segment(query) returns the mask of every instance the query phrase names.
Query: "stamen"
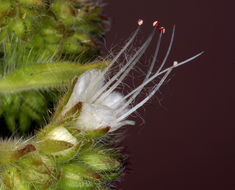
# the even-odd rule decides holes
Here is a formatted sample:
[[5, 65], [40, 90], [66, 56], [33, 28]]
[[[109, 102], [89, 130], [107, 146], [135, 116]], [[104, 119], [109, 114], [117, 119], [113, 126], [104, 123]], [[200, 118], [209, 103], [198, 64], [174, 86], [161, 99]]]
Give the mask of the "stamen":
[[155, 78], [160, 75], [166, 72], [166, 73], [158, 84], [156, 85], [155, 86], [152, 92], [143, 100], [135, 106], [120, 117], [116, 120], [118, 122], [124, 119], [134, 112], [148, 101], [157, 91], [161, 86], [162, 84], [173, 69], [186, 63], [191, 61], [195, 59], [204, 53], [205, 52], [202, 52], [194, 56], [179, 63], [175, 64], [172, 66], [158, 73], [157, 73], [151, 77], [145, 82], [137, 88], [131, 92], [139, 90], [142, 86], [144, 86], [150, 82]]
[[[103, 75], [107, 74], [106, 73], [118, 59], [121, 55], [122, 54], [123, 54], [130, 45], [132, 43], [139, 32], [140, 30], [140, 26], [138, 23], [139, 27], [136, 30], [133, 35], [130, 39], [120, 51], [113, 59], [110, 63], [104, 70], [102, 74], [98, 79], [97, 77], [97, 81], [98, 82], [94, 83], [94, 85], [98, 83], [101, 79], [102, 81]], [[100, 96], [103, 91], [104, 88], [103, 88], [97, 92], [96, 95], [91, 98], [91, 102], [92, 102]]]
[[118, 122], [124, 119], [134, 112], [139, 108], [145, 104], [158, 90], [161, 86], [167, 77], [173, 69], [172, 67], [171, 69], [169, 69], [165, 75], [164, 75], [160, 81], [156, 86], [150, 94], [139, 103], [124, 114], [120, 117], [117, 119], [117, 123]]
[[143, 20], [142, 19], [142, 24], [139, 24], [139, 21], [141, 21], [141, 19], [139, 19], [138, 24], [139, 27], [138, 27], [131, 38], [121, 50], [114, 58], [108, 66], [104, 71], [105, 74], [109, 69], [117, 60], [120, 56], [128, 47], [133, 41], [137, 35], [140, 30], [140, 26], [143, 24]]
[[[145, 42], [139, 49], [131, 59], [125, 66], [121, 68], [121, 70], [108, 81], [103, 87], [100, 91], [102, 90], [101, 94], [100, 92], [101, 97], [99, 98], [96, 103], [103, 100], [106, 97], [117, 87], [128, 74], [135, 64], [137, 63], [141, 56], [142, 56], [149, 45], [155, 33], [155, 29]], [[122, 73], [122, 75], [117, 81], [117, 82], [112, 85], [112, 87], [103, 94], [102, 94], [108, 87], [110, 85], [118, 78]], [[131, 66], [128, 68], [129, 64]], [[98, 96], [96, 97], [98, 98]]]
[[136, 92], [137, 91], [144, 87], [145, 86], [153, 80], [164, 73], [169, 71], [171, 68], [175, 68], [180, 66], [193, 60], [202, 55], [205, 52], [202, 52], [194, 56], [179, 63], [170, 67], [169, 67], [162, 71], [158, 73], [156, 73], [151, 77], [135, 89], [123, 98], [122, 101], [126, 99]]
[[[180, 66], [195, 59], [203, 54], [205, 52], [201, 52], [196, 55], [181, 62], [173, 66], [175, 68]], [[162, 74], [162, 73], [167, 71], [167, 69], [166, 69], [160, 73], [158, 74]]]
[[[154, 66], [156, 62], [158, 54], [160, 47], [161, 40], [162, 36], [162, 33], [160, 33], [158, 41], [156, 47], [154, 55], [152, 62], [150, 66], [150, 68], [143, 82], [144, 82], [148, 79], [152, 72]], [[128, 107], [131, 102], [135, 100], [135, 99], [140, 93], [144, 87], [144, 86], [141, 88], [133, 94], [127, 102], [120, 108], [114, 113], [118, 115], [121, 112], [127, 107]], [[120, 103], [120, 101], [119, 101], [114, 104]], [[123, 99], [122, 100], [123, 102]]]
[[[158, 76], [160, 71], [166, 62], [170, 52], [173, 42], [175, 31], [175, 27], [174, 25], [173, 30], [170, 43], [165, 57], [161, 65], [157, 71], [154, 75]], [[133, 94], [134, 94], [128, 101], [128, 103], [130, 103], [134, 100], [133, 98], [134, 96], [134, 98], [141, 92], [145, 85], [141, 85], [137, 88], [138, 90], [139, 91], [134, 90], [123, 98], [122, 101], [126, 99]], [[160, 46], [160, 42], [159, 40], [159, 44], [157, 44], [156, 52], [155, 53], [152, 64], [156, 62], [156, 60]], [[125, 109], [129, 104], [126, 104], [122, 107]], [[143, 82], [143, 84], [147, 81], [148, 77], [147, 79], [147, 76]], [[123, 110], [119, 109], [117, 113], [119, 113], [124, 110], [122, 109]], [[160, 38], [161, 40], [162, 34], [162, 33], [160, 33]], [[151, 82], [150, 80], [148, 83]], [[125, 106], [125, 108], [123, 107]]]
[[[165, 57], [162, 63], [157, 72], [158, 73], [159, 73], [165, 64], [166, 62], [172, 47], [175, 33], [175, 26], [173, 26], [173, 30], [170, 43]], [[163, 34], [165, 33], [160, 32]]]
[[165, 34], [166, 31], [164, 27], [160, 27], [159, 31], [163, 34]]

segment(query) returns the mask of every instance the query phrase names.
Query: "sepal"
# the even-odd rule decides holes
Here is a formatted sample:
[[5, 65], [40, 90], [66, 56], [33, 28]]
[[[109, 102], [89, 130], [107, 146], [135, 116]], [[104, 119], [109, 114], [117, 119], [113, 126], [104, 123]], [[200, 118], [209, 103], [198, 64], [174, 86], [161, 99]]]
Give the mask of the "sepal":
[[47, 140], [40, 141], [37, 145], [38, 150], [44, 153], [45, 154], [50, 154], [48, 155], [52, 154], [62, 151], [66, 150], [74, 146], [73, 144], [65, 141], [61, 141], [57, 140], [45, 139]]

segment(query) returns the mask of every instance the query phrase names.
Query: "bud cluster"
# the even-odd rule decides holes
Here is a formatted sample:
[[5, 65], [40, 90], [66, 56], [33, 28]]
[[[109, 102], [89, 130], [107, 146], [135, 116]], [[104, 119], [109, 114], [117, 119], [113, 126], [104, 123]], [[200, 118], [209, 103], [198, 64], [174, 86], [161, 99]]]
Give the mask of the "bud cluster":
[[62, 56], [68, 58], [73, 59], [80, 55], [79, 60], [82, 61], [89, 60], [95, 57], [95, 51], [97, 54], [96, 41], [101, 38], [106, 30], [107, 20], [100, 16], [101, 12], [101, 8], [88, 1], [58, 0], [0, 0], [0, 39], [5, 46], [14, 46], [15, 39], [19, 39], [22, 40], [22, 47], [29, 51], [33, 48], [32, 54], [36, 55], [41, 54], [45, 58], [54, 54], [60, 57]]
[[[22, 86], [27, 83], [33, 83], [36, 81], [42, 81], [45, 77], [42, 75], [35, 78], [25, 76], [24, 72], [18, 69], [25, 68], [30, 70], [31, 74], [35, 75], [43, 69], [61, 82], [56, 85], [51, 85], [49, 81], [40, 86], [44, 89], [51, 86], [61, 87], [61, 84], [68, 84], [74, 74], [65, 70], [71, 76], [64, 80], [62, 73], [55, 75], [56, 72], [52, 73], [49, 66], [46, 71], [44, 64], [61, 61], [70, 61], [74, 63], [83, 63], [88, 60], [90, 61], [97, 57], [98, 53], [98, 48], [97, 44], [107, 30], [108, 23], [107, 19], [101, 16], [101, 8], [98, 4], [88, 0], [0, 0], [0, 119], [4, 121], [8, 129], [7, 133], [15, 133], [17, 130], [22, 133], [29, 133], [31, 124], [35, 125], [35, 128], [41, 126], [49, 106], [58, 101], [58, 89], [50, 93], [43, 91], [31, 91], [39, 88], [30, 87], [32, 88], [16, 93], [14, 85], [21, 81]], [[8, 80], [9, 75], [15, 75], [14, 81], [10, 81], [6, 87], [4, 82]], [[27, 67], [33, 65], [41, 65], [42, 69], [32, 68]], [[11, 93], [6, 94], [7, 87]], [[68, 64], [67, 68], [72, 67]]]

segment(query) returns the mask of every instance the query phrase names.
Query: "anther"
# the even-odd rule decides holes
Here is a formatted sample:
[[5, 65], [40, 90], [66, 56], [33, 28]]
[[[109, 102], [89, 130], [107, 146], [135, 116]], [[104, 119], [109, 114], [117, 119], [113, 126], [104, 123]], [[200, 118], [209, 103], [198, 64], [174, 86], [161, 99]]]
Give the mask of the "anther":
[[163, 35], [166, 31], [164, 27], [160, 27], [159, 31], [160, 31]]
[[156, 28], [160, 26], [160, 22], [158, 21], [154, 21], [153, 23], [153, 27], [157, 27]]
[[138, 24], [140, 27], [143, 23], [143, 20], [141, 19], [138, 20]]
[[175, 61], [173, 62], [173, 66], [175, 66], [179, 63], [176, 61]]

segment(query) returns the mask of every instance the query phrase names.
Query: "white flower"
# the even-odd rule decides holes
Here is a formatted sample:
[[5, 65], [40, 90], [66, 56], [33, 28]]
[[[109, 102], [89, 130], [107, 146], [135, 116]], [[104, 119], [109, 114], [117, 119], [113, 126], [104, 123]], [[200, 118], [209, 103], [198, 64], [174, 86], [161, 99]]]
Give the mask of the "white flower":
[[[137, 63], [149, 45], [155, 33], [156, 28], [160, 25], [154, 25], [154, 30], [145, 42], [137, 51], [121, 68], [115, 75], [108, 80], [106, 78], [107, 73], [113, 65], [132, 43], [140, 29], [139, 27], [131, 38], [123, 48], [104, 71], [96, 70], [90, 70], [81, 75], [74, 87], [73, 91], [68, 102], [63, 109], [62, 114], [63, 115], [78, 102], [82, 102], [82, 106], [80, 114], [76, 122], [76, 127], [81, 130], [88, 131], [103, 128], [109, 126], [111, 131], [116, 130], [125, 125], [133, 125], [134, 121], [126, 120], [129, 116], [144, 104], [155, 94], [162, 84], [173, 68], [177, 67], [198, 57], [201, 53], [180, 63], [175, 62], [172, 66], [164, 70], [162, 70], [170, 52], [174, 36], [174, 29], [173, 31], [171, 41], [165, 57], [161, 65], [156, 72], [152, 73], [158, 54], [159, 49], [162, 36], [165, 31], [161, 26], [159, 38], [150, 68], [142, 84], [140, 85], [125, 96], [116, 91], [116, 89]], [[130, 106], [146, 85], [151, 82], [159, 76], [162, 76], [161, 80], [157, 83], [154, 84], [149, 94], [141, 101], [132, 107]]]

